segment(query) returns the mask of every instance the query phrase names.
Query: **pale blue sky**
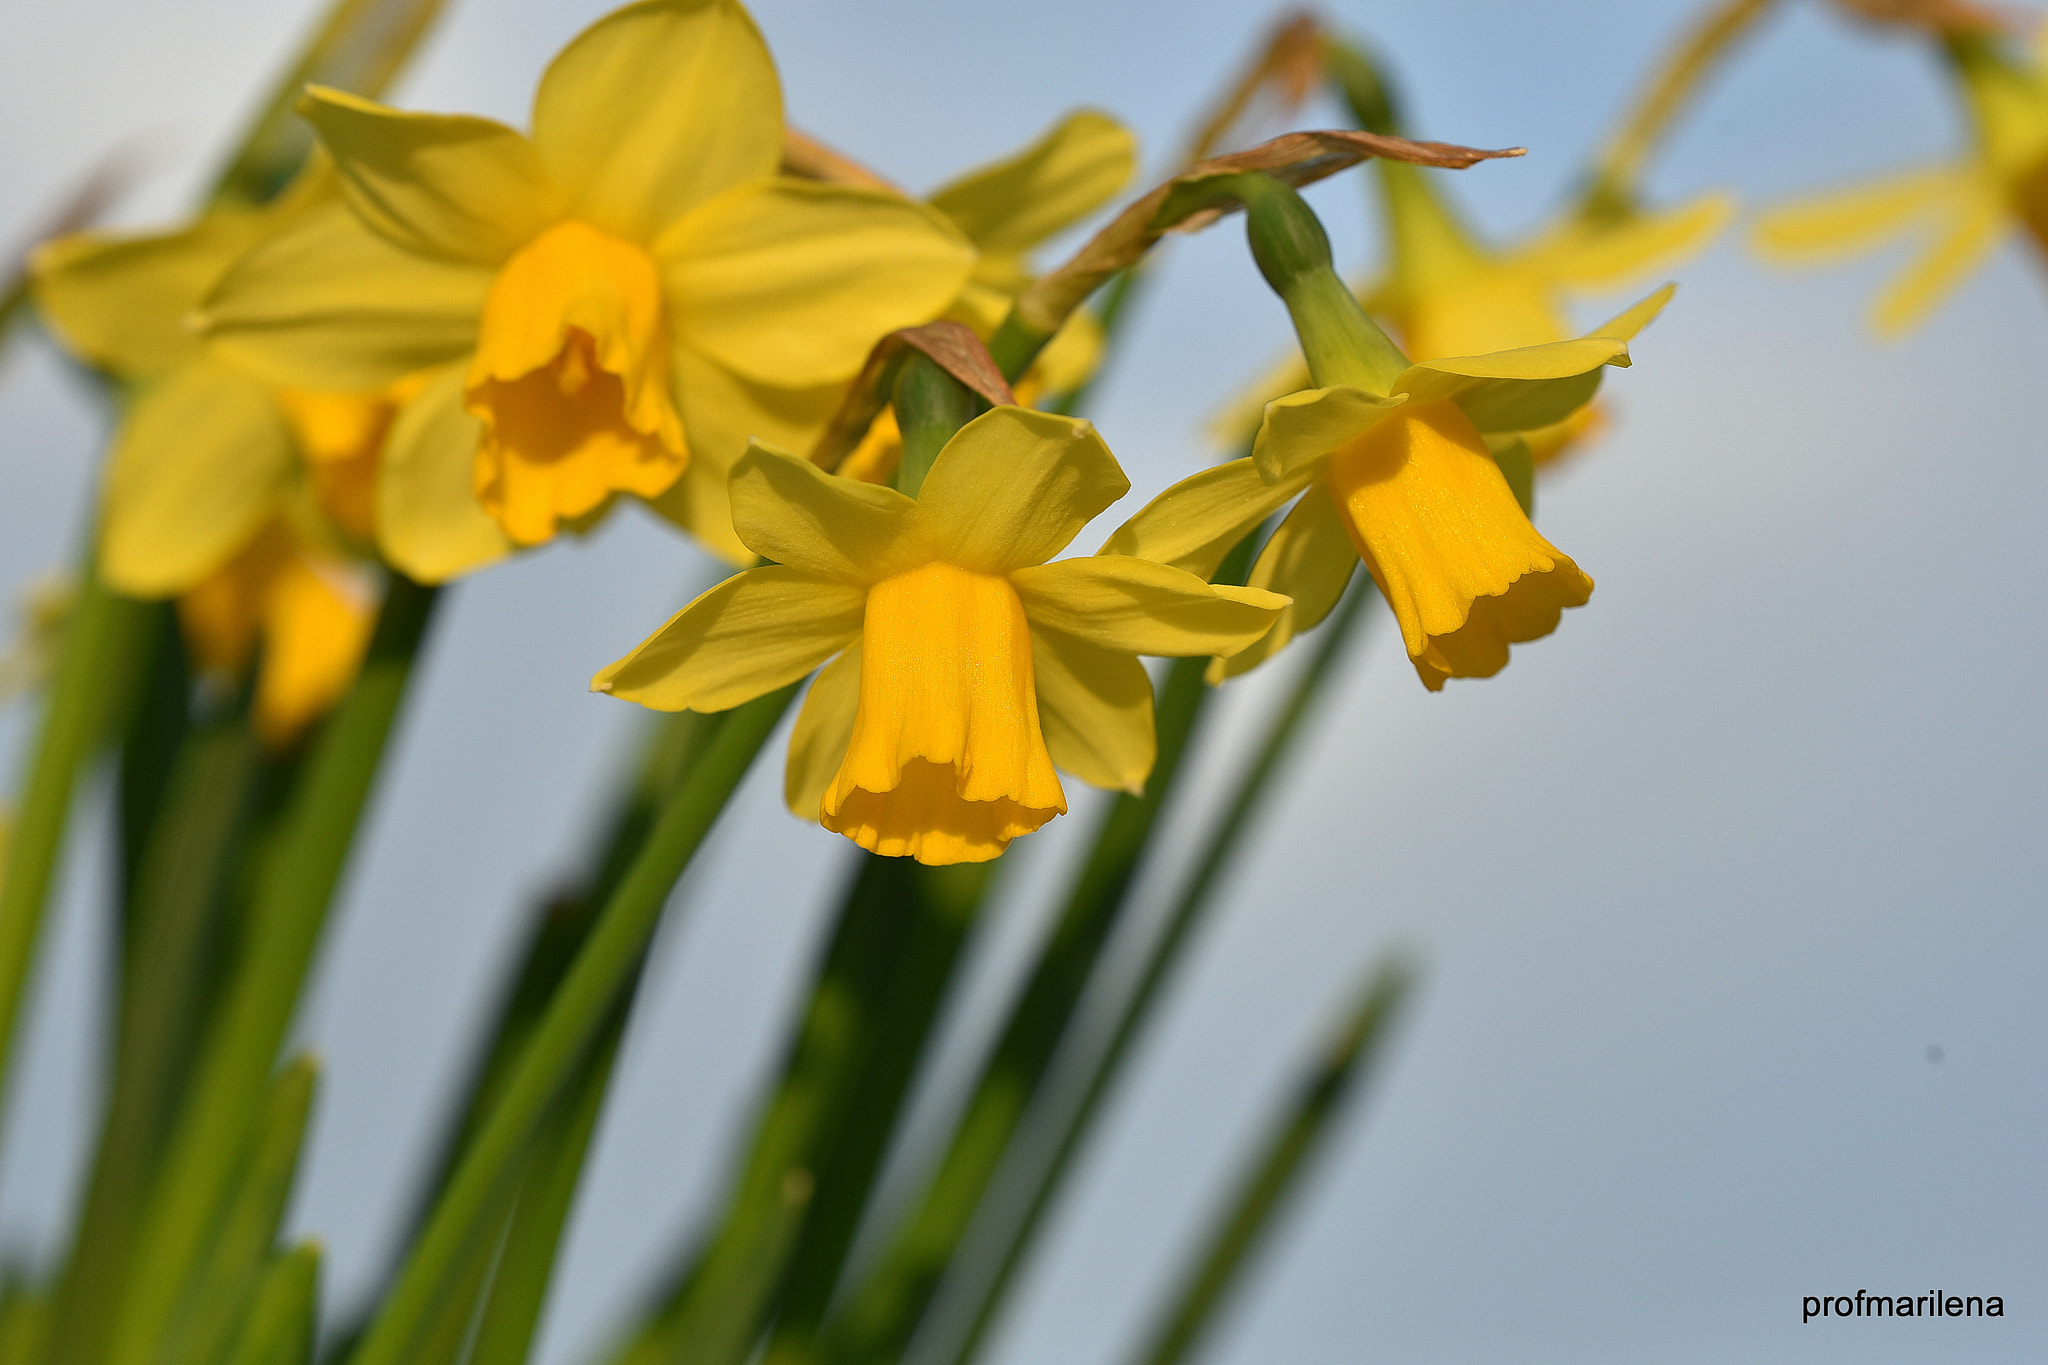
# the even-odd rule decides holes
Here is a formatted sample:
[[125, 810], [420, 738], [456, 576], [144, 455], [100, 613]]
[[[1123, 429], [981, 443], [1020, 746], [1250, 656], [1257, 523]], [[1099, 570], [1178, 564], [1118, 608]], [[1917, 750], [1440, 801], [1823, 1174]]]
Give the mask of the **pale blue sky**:
[[[1394, 941], [1423, 953], [1429, 977], [1382, 1086], [1348, 1121], [1217, 1346], [1216, 1361], [2034, 1361], [2048, 1344], [2037, 1286], [2048, 1282], [2048, 1005], [2043, 1004], [2044, 615], [2034, 596], [2048, 491], [2038, 412], [2048, 308], [2041, 263], [2010, 244], [1903, 346], [1871, 340], [1861, 315], [1889, 262], [1790, 276], [1755, 265], [1732, 240], [1680, 271], [1681, 295], [1607, 387], [1618, 421], [1610, 439], [1544, 489], [1540, 525], [1599, 581], [1593, 602], [1495, 679], [1425, 694], [1379, 620], [1173, 992], [997, 1344], [1000, 1363], [1117, 1361], [1264, 1109], [1367, 960]], [[675, 536], [629, 515], [586, 544], [560, 546], [464, 584], [440, 630], [301, 1027], [328, 1066], [293, 1223], [327, 1241], [337, 1294], [362, 1293], [521, 907], [569, 863], [631, 716], [583, 682], [658, 621], [704, 570]], [[787, 817], [759, 772], [685, 890], [694, 911], [665, 938], [583, 1192], [541, 1345], [544, 1365], [580, 1363], [707, 1199], [800, 982], [844, 845]], [[916, 187], [1019, 144], [1072, 104], [1106, 107], [1163, 157], [1268, 14], [1244, 3], [830, 4], [760, 3], [795, 121]], [[139, 132], [165, 167], [124, 212], [134, 222], [174, 212], [312, 6], [79, 0], [0, 15], [0, 238], [17, 238], [94, 155]], [[1333, 9], [1390, 55], [1420, 135], [1532, 151], [1457, 182], [1476, 218], [1504, 233], [1539, 220], [1690, 4], [1645, 0], [1349, 0]], [[1733, 186], [1751, 201], [1941, 153], [1959, 126], [1926, 55], [1793, 0], [1684, 126], [1652, 180], [1661, 194]], [[1203, 460], [1201, 420], [1285, 342], [1285, 321], [1228, 227], [1175, 246], [1097, 416], [1143, 498]], [[47, 1247], [86, 1113], [84, 1009], [100, 935], [75, 877], [10, 1120], [0, 1237], [20, 1254]], [[0, 376], [0, 586], [68, 556], [98, 429], [81, 389], [40, 347], [19, 347]], [[593, 0], [458, 0], [402, 97], [519, 120], [540, 63], [602, 7]], [[1799, 1323], [1803, 1294], [1936, 1288], [2006, 1295], [2003, 1322]], [[1342, 255], [1367, 260], [1361, 176], [1316, 190]], [[1078, 813], [1017, 848], [1024, 881], [1047, 881], [1085, 827]], [[971, 1014], [1030, 926], [998, 924]], [[1278, 677], [1233, 685], [1225, 714], [1249, 717]], [[22, 723], [0, 724], [11, 768]]]

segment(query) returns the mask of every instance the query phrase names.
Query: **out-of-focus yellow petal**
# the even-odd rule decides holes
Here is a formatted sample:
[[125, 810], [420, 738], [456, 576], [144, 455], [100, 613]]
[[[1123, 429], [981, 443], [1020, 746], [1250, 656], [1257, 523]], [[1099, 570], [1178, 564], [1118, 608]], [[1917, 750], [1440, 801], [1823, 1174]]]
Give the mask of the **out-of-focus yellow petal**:
[[660, 710], [723, 711], [796, 681], [860, 635], [866, 594], [862, 589], [783, 566], [767, 566], [738, 573], [704, 593], [626, 656], [595, 675], [591, 687]]
[[1791, 264], [1825, 260], [1866, 250], [1898, 235], [1954, 199], [1974, 173], [1968, 169], [1945, 165], [1913, 170], [1784, 204], [1759, 214], [1752, 229], [1751, 243], [1762, 254]]
[[738, 566], [751, 563], [754, 557], [734, 532], [729, 501], [728, 476], [753, 438], [778, 449], [806, 451], [812, 448], [843, 396], [843, 384], [797, 388], [752, 383], [690, 348], [676, 347], [672, 359], [672, 379], [691, 457], [681, 479], [649, 503], [660, 515], [692, 534], [708, 551]]
[[2006, 206], [1995, 186], [1981, 183], [1958, 195], [1931, 245], [1879, 295], [1872, 308], [1872, 323], [1881, 335], [1896, 338], [1919, 323], [1935, 305], [1948, 295], [1992, 250], [2007, 227]]
[[267, 594], [284, 562], [293, 552], [289, 537], [280, 521], [269, 521], [220, 566], [177, 597], [176, 610], [187, 650], [196, 671], [234, 681], [247, 670], [259, 640]]
[[[344, 394], [279, 388], [273, 392], [285, 412], [314, 481], [322, 511], [341, 529], [361, 543], [374, 539], [377, 479], [383, 443], [403, 396], [392, 389], [363, 394]], [[405, 387], [404, 398], [416, 393], [424, 380], [416, 380]]]
[[1056, 397], [1071, 393], [1092, 378], [1102, 359], [1105, 343], [1101, 324], [1090, 309], [1082, 308], [1072, 313], [1041, 352], [1032, 367], [1044, 395]]
[[1407, 400], [1402, 394], [1381, 398], [1353, 388], [1331, 387], [1289, 393], [1267, 404], [1254, 444], [1253, 459], [1262, 478], [1275, 485], [1307, 476], [1329, 452], [1365, 431]]
[[1184, 570], [1124, 555], [1101, 554], [1015, 570], [1010, 576], [1034, 625], [1070, 634], [1103, 647], [1139, 654], [1169, 656], [1228, 655], [1247, 647], [1269, 629], [1288, 599], [1259, 589], [1212, 585]]
[[812, 681], [792, 730], [784, 783], [785, 803], [793, 814], [813, 823], [819, 819], [822, 799], [843, 762], [852, 735], [860, 696], [861, 646], [858, 640], [824, 667]]
[[917, 497], [942, 560], [980, 572], [997, 573], [1042, 563], [1067, 545], [1091, 519], [1129, 490], [1129, 482], [1093, 426], [1086, 421], [1004, 405], [976, 417], [951, 438], [936, 459]]
[[1584, 604], [1593, 582], [1531, 526], [1479, 433], [1452, 402], [1410, 405], [1335, 454], [1328, 467], [1327, 484], [1355, 545], [1396, 616], [1411, 660], [1427, 688], [1438, 691], [1449, 676], [1491, 676], [1507, 663], [1509, 644], [1535, 639], [1556, 629], [1562, 608]]
[[66, 236], [40, 246], [31, 257], [31, 285], [40, 311], [67, 349], [93, 364], [128, 377], [153, 377], [193, 357], [200, 345], [186, 319], [231, 262], [261, 236], [268, 219], [256, 213], [216, 213], [174, 233], [138, 236], [86, 232]]
[[934, 539], [918, 503], [894, 489], [827, 474], [808, 461], [755, 443], [734, 469], [729, 488], [735, 528], [744, 544], [766, 559], [830, 579], [863, 587], [929, 562], [934, 556]]
[[1595, 336], [1481, 355], [1417, 362], [1395, 380], [1395, 392], [1406, 393], [1415, 404], [1452, 399], [1482, 432], [1527, 430], [1562, 421], [1596, 393], [1603, 366], [1626, 367], [1629, 363], [1627, 343], [1615, 337]]
[[298, 106], [335, 158], [348, 203], [368, 226], [405, 250], [494, 267], [562, 216], [563, 202], [532, 144], [517, 132], [491, 120], [468, 116], [400, 112], [339, 90], [312, 87]]
[[884, 333], [936, 317], [958, 292], [974, 259], [972, 249], [943, 216], [923, 205], [877, 191], [841, 185], [780, 179], [740, 187], [696, 208], [663, 234], [656, 246], [678, 340], [754, 381], [798, 387], [849, 379]]
[[1311, 486], [1263, 547], [1248, 579], [1248, 586], [1279, 594], [1290, 600], [1266, 633], [1250, 646], [1232, 655], [1213, 660], [1209, 671], [1211, 686], [1246, 672], [1280, 652], [1294, 637], [1318, 626], [1341, 597], [1360, 559], [1342, 518], [1322, 483]]
[[1067, 115], [1027, 148], [1012, 156], [965, 174], [932, 193], [930, 203], [948, 216], [983, 253], [1022, 253], [1096, 210], [1122, 189], [1136, 171], [1137, 141], [1130, 131], [1103, 113], [1082, 109]]
[[773, 175], [782, 151], [782, 108], [779, 84], [766, 46], [746, 11], [732, 0], [653, 0], [616, 10], [590, 26], [553, 60], [539, 84], [533, 112], [534, 143], [575, 214], [619, 236], [645, 244], [693, 208], [732, 187]]
[[105, 494], [100, 567], [108, 583], [123, 594], [152, 598], [183, 593], [219, 568], [278, 508], [292, 477], [297, 455], [284, 413], [265, 386], [221, 362], [202, 357], [176, 369], [135, 401], [115, 438]]
[[1156, 758], [1152, 682], [1132, 653], [1105, 648], [1057, 631], [1034, 627], [1031, 634], [1040, 722], [1047, 749], [1054, 764], [1095, 787], [1141, 795]]
[[239, 259], [203, 303], [197, 321], [215, 349], [274, 385], [345, 392], [376, 389], [469, 352], [494, 274], [488, 268], [405, 252], [363, 226], [343, 204], [313, 208]]
[[376, 531], [380, 550], [389, 564], [419, 582], [440, 584], [510, 555], [514, 545], [476, 499], [474, 473], [482, 426], [463, 408], [464, 369], [450, 365], [434, 375], [425, 388], [397, 413], [384, 449], [377, 486]]
[[1555, 342], [1568, 336], [1571, 330], [1555, 288], [1546, 280], [1490, 261], [1473, 265], [1425, 290], [1391, 291], [1386, 311], [1406, 353], [1417, 360], [1482, 354]]
[[253, 721], [259, 737], [274, 750], [288, 746], [310, 723], [328, 713], [345, 696], [359, 668], [375, 622], [374, 600], [360, 573], [345, 563], [314, 560], [300, 553], [286, 557], [268, 591], [263, 614], [263, 653], [253, 704]]
[[1669, 268], [1704, 248], [1733, 218], [1737, 206], [1733, 195], [1709, 192], [1675, 208], [1637, 213], [1614, 223], [1592, 224], [1576, 221], [1565, 223], [1513, 254], [1512, 266], [1561, 285], [1591, 288], [1614, 286], [1652, 270]]
[[553, 537], [559, 523], [586, 515], [619, 491], [653, 498], [675, 482], [687, 458], [681, 420], [670, 397], [669, 325], [654, 262], [641, 248], [575, 220], [556, 225], [523, 247], [503, 267], [489, 292], [466, 386], [465, 405], [485, 425], [475, 473], [478, 498], [516, 543], [535, 544]]
[[892, 407], [884, 407], [875, 417], [856, 448], [842, 459], [834, 472], [842, 477], [875, 484], [890, 483], [900, 465], [902, 446], [901, 431]]
[[1011, 838], [1031, 832], [1067, 808], [1042, 737], [1036, 700], [1030, 630], [1018, 594], [1007, 579], [937, 562], [878, 583], [868, 594], [862, 639], [859, 703], [846, 757], [821, 801], [820, 823], [882, 856], [911, 856], [930, 864], [988, 860], [1000, 854]]
[[1229, 552], [1273, 512], [1294, 497], [1314, 476], [1307, 470], [1282, 483], [1266, 484], [1252, 459], [1244, 458], [1207, 469], [1168, 488], [1128, 521], [1105, 542], [1101, 554], [1136, 557], [1190, 571], [1204, 580], [1213, 577]]
[[1612, 318], [1588, 332], [1587, 336], [1631, 341], [1646, 326], [1657, 317], [1675, 294], [1677, 284], [1666, 284]]

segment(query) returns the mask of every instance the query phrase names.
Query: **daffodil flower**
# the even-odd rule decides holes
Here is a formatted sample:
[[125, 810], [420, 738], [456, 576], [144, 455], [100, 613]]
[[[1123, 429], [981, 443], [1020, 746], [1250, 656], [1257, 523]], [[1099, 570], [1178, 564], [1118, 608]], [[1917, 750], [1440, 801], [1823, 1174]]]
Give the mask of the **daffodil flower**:
[[366, 478], [407, 386], [364, 393], [284, 392], [207, 350], [182, 322], [237, 256], [332, 192], [317, 169], [270, 209], [213, 211], [177, 232], [138, 235], [89, 233], [62, 238], [37, 251], [31, 275], [39, 309], [68, 350], [124, 382], [132, 396], [113, 441], [102, 496], [99, 572], [114, 590], [143, 599], [177, 598], [186, 637], [201, 668], [238, 677], [262, 639], [262, 664], [254, 699], [254, 722], [264, 740], [280, 748], [337, 701], [355, 675], [374, 615], [374, 581], [359, 551], [371, 541]]
[[380, 544], [391, 563], [428, 582], [446, 579], [591, 520], [622, 492], [644, 498], [719, 554], [744, 561], [726, 506], [726, 475], [751, 435], [802, 446], [820, 430], [843, 387], [881, 334], [934, 317], [956, 297], [974, 261], [971, 247], [937, 211], [876, 190], [776, 177], [783, 139], [780, 89], [765, 43], [734, 0], [647, 0], [601, 18], [554, 58], [535, 93], [531, 137], [481, 118], [399, 112], [331, 90], [311, 89], [302, 106], [339, 168], [346, 198], [251, 251], [206, 301], [201, 324], [222, 351], [284, 385], [325, 390], [368, 388], [432, 366], [450, 367], [420, 395], [418, 418], [395, 425], [378, 494]]
[[[1388, 265], [1380, 277], [1357, 292], [1367, 310], [1387, 322], [1405, 352], [1417, 362], [1561, 342], [1575, 335], [1566, 306], [1572, 296], [1609, 291], [1694, 254], [1716, 235], [1735, 213], [1732, 196], [1711, 192], [1671, 209], [1597, 218], [1570, 211], [1510, 248], [1487, 246], [1464, 224], [1425, 169], [1382, 159], [1375, 163], [1381, 178], [1389, 246]], [[1218, 416], [1214, 428], [1219, 445], [1238, 450], [1257, 428], [1269, 400], [1310, 386], [1308, 368], [1297, 353]], [[1598, 423], [1598, 406], [1586, 405], [1553, 427], [1520, 433], [1538, 467], [1558, 457], [1588, 436]]]
[[[1066, 116], [1029, 146], [1007, 158], [970, 171], [932, 192], [927, 201], [967, 237], [978, 252], [973, 271], [946, 315], [973, 328], [984, 340], [993, 334], [1018, 294], [1032, 281], [1030, 255], [1041, 243], [1092, 213], [1126, 185], [1137, 167], [1136, 140], [1127, 128], [1103, 114], [1082, 109]], [[1085, 382], [1100, 363], [1104, 339], [1091, 311], [1075, 309], [1016, 386], [1018, 399], [1029, 406], [1039, 394], [1068, 394]], [[900, 454], [900, 436], [892, 410], [882, 411], [859, 446], [840, 464], [837, 473], [871, 482], [890, 480]]]
[[1396, 615], [1409, 656], [1425, 687], [1438, 691], [1449, 677], [1489, 677], [1507, 664], [1510, 646], [1554, 631], [1563, 609], [1587, 602], [1593, 581], [1534, 529], [1489, 448], [1488, 437], [1544, 428], [1566, 420], [1592, 398], [1603, 366], [1628, 366], [1627, 341], [1662, 308], [1669, 286], [1587, 337], [1476, 356], [1415, 362], [1397, 377], [1386, 396], [1343, 385], [1298, 391], [1267, 404], [1251, 457], [1217, 466], [1169, 488], [1109, 539], [1104, 552], [1139, 555], [1210, 576], [1235, 544], [1289, 501], [1300, 498], [1263, 547], [1248, 581], [1291, 598], [1290, 604], [1261, 641], [1211, 664], [1212, 683], [1242, 673], [1278, 653], [1293, 636], [1316, 626], [1337, 602], [1361, 558]]
[[1918, 324], [2016, 226], [2048, 254], [2048, 25], [2042, 26], [2022, 61], [1982, 34], [1951, 34], [1944, 45], [1970, 117], [1972, 147], [1946, 164], [1917, 168], [1778, 207], [1758, 217], [1752, 240], [1759, 253], [1787, 264], [1820, 261], [1856, 254], [1910, 234], [1925, 242], [1913, 261], [1882, 291], [1872, 306], [1872, 324], [1881, 335], [1897, 337]]
[[1215, 587], [1183, 570], [1119, 554], [1046, 562], [1130, 486], [1113, 457], [1087, 422], [1003, 406], [969, 422], [940, 451], [915, 500], [893, 489], [826, 474], [804, 460], [755, 445], [733, 470], [731, 499], [738, 536], [772, 564], [740, 573], [701, 596], [626, 657], [599, 673], [591, 686], [660, 710], [721, 711], [798, 680], [820, 665], [793, 732], [784, 793], [792, 811], [881, 854], [941, 863], [986, 860], [1067, 809], [1055, 764], [1096, 786], [1139, 793], [1155, 758], [1151, 682], [1134, 655], [1231, 654], [1264, 634], [1286, 602], [1262, 589]]

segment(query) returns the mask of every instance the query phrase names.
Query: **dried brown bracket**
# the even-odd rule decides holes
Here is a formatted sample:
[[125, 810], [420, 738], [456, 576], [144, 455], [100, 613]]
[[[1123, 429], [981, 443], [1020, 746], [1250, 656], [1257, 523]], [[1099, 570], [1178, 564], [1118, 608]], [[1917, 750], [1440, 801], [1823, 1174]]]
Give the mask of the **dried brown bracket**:
[[[1165, 234], [1197, 232], [1242, 206], [1219, 182], [1245, 172], [1264, 172], [1298, 188], [1374, 157], [1461, 170], [1484, 160], [1522, 156], [1525, 148], [1490, 150], [1348, 130], [1290, 132], [1244, 151], [1204, 160], [1167, 180], [1125, 208], [1063, 264], [1026, 288], [1013, 303], [1010, 322], [1037, 336], [1050, 337], [1093, 292], [1115, 274], [1137, 263]], [[1012, 403], [1007, 382], [978, 336], [959, 323], [941, 322], [891, 333], [879, 343], [809, 457], [823, 469], [835, 469], [856, 446], [889, 399], [895, 368], [908, 349], [920, 351], [991, 403]]]

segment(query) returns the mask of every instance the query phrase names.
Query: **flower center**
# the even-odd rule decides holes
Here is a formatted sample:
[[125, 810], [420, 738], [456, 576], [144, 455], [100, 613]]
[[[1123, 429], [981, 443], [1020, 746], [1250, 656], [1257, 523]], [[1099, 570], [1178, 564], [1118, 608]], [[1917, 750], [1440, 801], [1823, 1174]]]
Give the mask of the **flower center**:
[[821, 823], [875, 853], [937, 863], [986, 860], [1000, 854], [1011, 838], [1034, 831], [1067, 807], [1041, 735], [1028, 628], [1020, 599], [1008, 579], [933, 562], [882, 581], [869, 589], [862, 638], [860, 697], [849, 749], [822, 803]]
[[676, 482], [687, 461], [687, 450], [669, 389], [669, 350], [660, 279], [652, 258], [642, 248], [572, 220], [552, 227], [522, 248], [502, 267], [485, 301], [477, 350], [467, 377], [465, 405], [483, 424], [475, 475], [478, 499], [515, 542], [532, 545], [553, 537], [560, 522], [585, 515], [619, 491], [652, 498]]

